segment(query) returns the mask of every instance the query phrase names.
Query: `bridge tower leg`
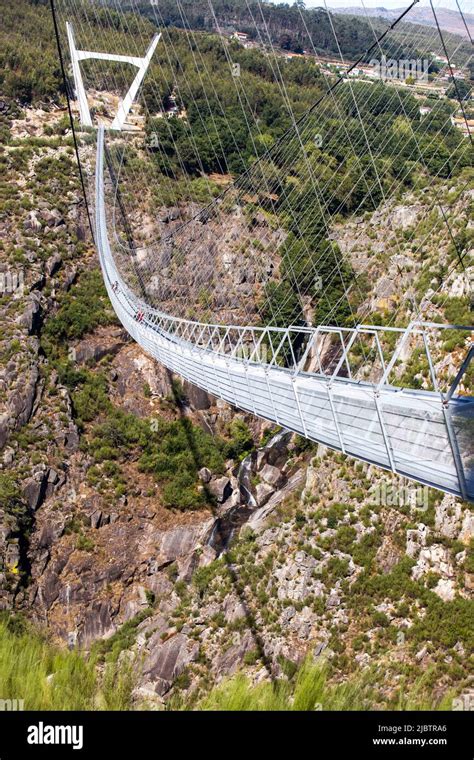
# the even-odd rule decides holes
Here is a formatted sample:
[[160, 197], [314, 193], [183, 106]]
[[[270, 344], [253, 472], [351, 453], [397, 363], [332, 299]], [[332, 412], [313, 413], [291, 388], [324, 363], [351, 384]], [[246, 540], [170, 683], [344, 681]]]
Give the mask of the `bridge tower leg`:
[[75, 87], [76, 97], [78, 101], [79, 107], [81, 124], [85, 126], [92, 126], [92, 121], [80, 67], [77, 48], [76, 48], [74, 35], [72, 25], [66, 21], [66, 26], [69, 45]]

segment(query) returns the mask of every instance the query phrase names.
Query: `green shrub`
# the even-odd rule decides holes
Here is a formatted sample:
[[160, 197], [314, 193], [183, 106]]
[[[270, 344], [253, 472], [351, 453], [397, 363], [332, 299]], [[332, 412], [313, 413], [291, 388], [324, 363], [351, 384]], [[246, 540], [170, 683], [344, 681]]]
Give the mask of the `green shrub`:
[[82, 336], [100, 326], [116, 323], [116, 317], [108, 300], [101, 274], [99, 270], [91, 270], [83, 273], [79, 279], [77, 284], [60, 299], [60, 306], [58, 312], [50, 319], [46, 323], [44, 331], [47, 339], [58, 341], [68, 341], [81, 338]]
[[0, 506], [9, 514], [17, 516], [24, 514], [25, 506], [17, 480], [9, 473], [0, 473]]
[[233, 458], [242, 459], [253, 450], [254, 444], [252, 435], [248, 427], [243, 420], [237, 417], [232, 422], [230, 426], [230, 431], [231, 442], [227, 444], [226, 453], [227, 458]]

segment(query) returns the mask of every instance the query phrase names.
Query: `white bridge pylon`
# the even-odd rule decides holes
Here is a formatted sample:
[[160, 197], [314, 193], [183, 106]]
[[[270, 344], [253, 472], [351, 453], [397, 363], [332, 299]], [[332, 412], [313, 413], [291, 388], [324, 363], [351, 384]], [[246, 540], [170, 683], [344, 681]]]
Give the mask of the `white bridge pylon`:
[[[355, 329], [324, 326], [305, 328], [285, 328], [215, 325], [178, 318], [157, 310], [138, 297], [123, 279], [113, 255], [107, 228], [104, 173], [105, 166], [104, 127], [98, 129], [95, 185], [96, 243], [106, 288], [115, 312], [128, 332], [144, 350], [173, 372], [234, 406], [338, 451], [418, 482], [474, 502], [474, 398], [455, 394], [474, 354], [473, 344], [447, 394], [440, 390], [428, 343], [427, 331], [447, 329], [454, 326], [414, 322], [405, 329], [358, 325]], [[413, 338], [424, 340], [433, 387], [432, 391], [397, 387], [390, 384], [390, 377], [405, 348]], [[348, 359], [355, 338], [373, 336], [380, 350], [381, 376], [377, 382], [359, 381], [352, 376]], [[306, 369], [305, 361], [311, 350], [315, 350], [319, 359], [318, 341], [327, 335], [341, 341], [342, 353], [335, 369], [326, 371], [319, 361], [319, 371]], [[290, 334], [303, 333], [307, 347], [302, 357], [285, 366], [278, 365], [280, 346], [291, 345]], [[396, 334], [397, 343], [386, 363], [379, 338], [387, 330]], [[246, 359], [238, 352], [245, 341], [250, 341], [254, 349]], [[270, 347], [270, 360], [264, 361], [257, 349], [266, 342]], [[464, 331], [474, 329], [456, 326]]]
[[89, 59], [105, 60], [131, 64], [139, 69], [125, 97], [120, 101], [117, 113], [109, 129], [118, 131], [122, 130], [131, 107], [136, 97], [162, 33], [155, 35], [144, 58], [138, 57], [80, 50], [76, 47], [73, 28], [70, 22], [66, 22], [66, 26], [76, 93], [79, 106], [81, 125], [93, 127], [88, 101], [81, 73], [80, 62]]

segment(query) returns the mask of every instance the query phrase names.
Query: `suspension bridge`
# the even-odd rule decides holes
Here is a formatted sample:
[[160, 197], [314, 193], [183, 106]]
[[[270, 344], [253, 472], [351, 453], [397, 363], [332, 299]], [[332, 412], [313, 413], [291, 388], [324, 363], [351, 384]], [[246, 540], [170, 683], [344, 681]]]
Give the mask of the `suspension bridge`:
[[[117, 202], [117, 179], [108, 163], [107, 134], [121, 131], [161, 36], [156, 35], [144, 57], [111, 55], [76, 49], [72, 24], [68, 23], [67, 31], [76, 93], [84, 125], [92, 124], [79, 62], [86, 59], [125, 60], [139, 70], [111, 125], [98, 124], [96, 134], [94, 197], [95, 240], [108, 296], [120, 321], [136, 342], [160, 363], [190, 382], [239, 409], [255, 415], [344, 454], [467, 500], [474, 501], [474, 398], [459, 392], [474, 354], [474, 346], [469, 341], [473, 328], [466, 325], [451, 325], [414, 318], [405, 328], [361, 323], [349, 328], [334, 324], [280, 326], [224, 323], [176, 316], [156, 303], [156, 297], [147, 298], [151, 275], [144, 286], [143, 271], [136, 262], [141, 249], [130, 248], [124, 266], [124, 248], [115, 229], [116, 216], [108, 210], [107, 198], [112, 191]], [[463, 331], [465, 352], [447, 388], [438, 371], [432, 347], [449, 330]], [[397, 368], [415, 344], [427, 368], [428, 390], [397, 383]], [[184, 223], [178, 227], [175, 237], [185, 246], [196, 246], [195, 229]], [[361, 374], [358, 345], [371, 352], [371, 370]], [[159, 264], [153, 270], [155, 281], [161, 276]], [[248, 194], [248, 183], [242, 183], [241, 196]]]

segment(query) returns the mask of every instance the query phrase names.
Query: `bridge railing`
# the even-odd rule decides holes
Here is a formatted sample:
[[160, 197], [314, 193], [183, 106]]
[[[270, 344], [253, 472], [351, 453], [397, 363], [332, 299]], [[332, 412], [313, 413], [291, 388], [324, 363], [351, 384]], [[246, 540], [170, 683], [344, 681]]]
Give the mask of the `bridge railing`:
[[[331, 381], [339, 377], [380, 387], [387, 385], [434, 391], [447, 400], [460, 389], [474, 355], [474, 345], [470, 336], [473, 329], [465, 326], [420, 322], [413, 322], [405, 328], [362, 325], [353, 328], [322, 325], [315, 327], [290, 326], [286, 328], [212, 324], [178, 318], [151, 308], [135, 298], [136, 319], [174, 340], [191, 344], [202, 350], [247, 364], [281, 369], [294, 375], [311, 374], [325, 377]], [[465, 337], [460, 348], [464, 359], [457, 374], [453, 373], [451, 365], [447, 368], [440, 363], [438, 345], [442, 340], [443, 332], [456, 330]]]

